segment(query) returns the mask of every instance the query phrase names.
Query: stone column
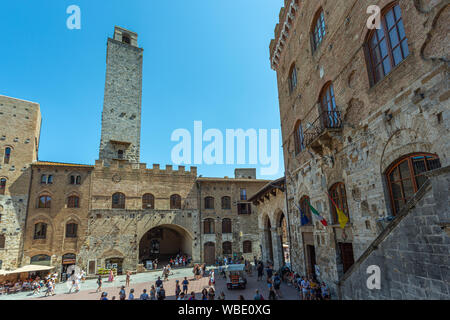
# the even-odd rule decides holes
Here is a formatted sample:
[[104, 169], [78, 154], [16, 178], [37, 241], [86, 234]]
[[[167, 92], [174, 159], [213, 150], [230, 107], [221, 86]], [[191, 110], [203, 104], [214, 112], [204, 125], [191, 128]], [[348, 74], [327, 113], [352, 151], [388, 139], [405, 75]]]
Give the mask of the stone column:
[[268, 256], [267, 239], [267, 233], [265, 229], [258, 229], [260, 230], [259, 234], [260, 238], [261, 250], [261, 260], [264, 262], [268, 260]]
[[278, 228], [273, 227], [272, 229], [271, 227], [272, 238], [273, 254], [274, 262], [273, 260], [274, 266], [274, 270], [278, 270], [282, 266], [283, 262], [283, 252], [281, 240]]

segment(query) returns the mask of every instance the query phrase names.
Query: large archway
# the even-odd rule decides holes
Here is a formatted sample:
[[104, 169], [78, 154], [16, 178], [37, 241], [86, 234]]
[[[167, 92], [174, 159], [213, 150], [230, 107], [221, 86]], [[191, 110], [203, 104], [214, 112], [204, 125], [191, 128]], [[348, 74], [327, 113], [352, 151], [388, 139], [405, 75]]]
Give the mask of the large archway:
[[139, 262], [146, 265], [147, 261], [158, 259], [158, 265], [161, 266], [166, 265], [170, 258], [175, 258], [178, 254], [185, 255], [192, 257], [192, 248], [193, 240], [191, 235], [186, 230], [179, 226], [175, 225], [161, 225], [148, 230], [142, 237], [139, 246]]
[[290, 265], [290, 254], [289, 239], [287, 222], [284, 213], [281, 213], [278, 225], [280, 232], [279, 237], [280, 235], [280, 241], [283, 260], [282, 262], [287, 264]]

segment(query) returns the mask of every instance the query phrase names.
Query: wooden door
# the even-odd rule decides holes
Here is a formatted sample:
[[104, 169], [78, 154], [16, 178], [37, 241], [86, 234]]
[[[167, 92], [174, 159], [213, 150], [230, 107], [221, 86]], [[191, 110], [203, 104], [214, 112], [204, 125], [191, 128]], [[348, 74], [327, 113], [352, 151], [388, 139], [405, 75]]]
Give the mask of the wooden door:
[[215, 263], [215, 244], [211, 242], [207, 242], [209, 243], [205, 243], [204, 248], [204, 263], [206, 263], [208, 265], [214, 265]]
[[341, 254], [341, 258], [343, 266], [343, 270], [344, 274], [354, 263], [354, 260], [352, 244], [350, 243], [339, 243]]

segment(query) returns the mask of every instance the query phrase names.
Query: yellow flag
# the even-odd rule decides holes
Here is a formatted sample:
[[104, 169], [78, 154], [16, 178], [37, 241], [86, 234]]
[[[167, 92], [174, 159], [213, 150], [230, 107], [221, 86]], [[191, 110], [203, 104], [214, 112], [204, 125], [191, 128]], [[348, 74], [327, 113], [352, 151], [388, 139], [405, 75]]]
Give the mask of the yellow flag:
[[336, 206], [337, 216], [338, 214], [338, 220], [340, 225], [342, 229], [344, 229], [349, 219], [348, 218], [343, 211]]

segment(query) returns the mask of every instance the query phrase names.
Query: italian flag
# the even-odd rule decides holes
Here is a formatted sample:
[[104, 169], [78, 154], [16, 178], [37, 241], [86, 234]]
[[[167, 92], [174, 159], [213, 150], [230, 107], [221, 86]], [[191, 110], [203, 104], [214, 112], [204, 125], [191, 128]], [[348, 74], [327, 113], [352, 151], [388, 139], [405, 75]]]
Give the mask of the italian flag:
[[311, 205], [309, 201], [307, 201], [308, 203], [308, 205], [312, 213], [315, 214], [318, 219], [319, 219], [323, 226], [328, 226], [326, 219], [320, 215], [318, 211]]

